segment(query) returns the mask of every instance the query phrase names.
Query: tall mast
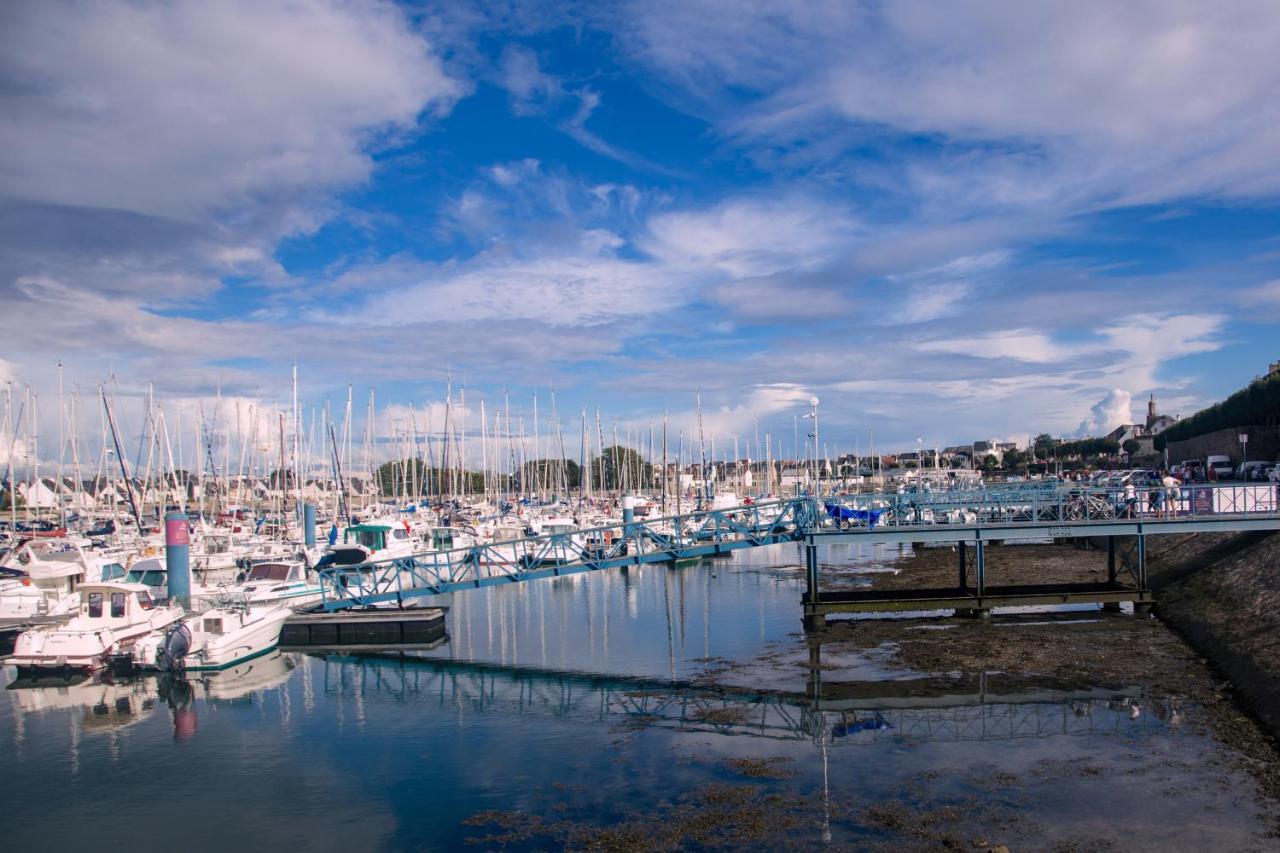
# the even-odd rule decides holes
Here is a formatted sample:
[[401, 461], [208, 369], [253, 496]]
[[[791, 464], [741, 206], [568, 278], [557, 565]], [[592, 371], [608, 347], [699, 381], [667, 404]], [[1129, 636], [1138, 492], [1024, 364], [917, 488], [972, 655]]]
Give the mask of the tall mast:
[[710, 487], [708, 479], [706, 450], [700, 390], [696, 396], [697, 408], [697, 414], [701, 462], [701, 477], [702, 481], [699, 491], [698, 509], [701, 509]]
[[668, 424], [668, 414], [664, 409], [664, 414], [662, 432], [662, 456], [661, 479], [661, 500], [662, 506], [661, 515], [666, 516], [667, 496], [668, 452], [667, 438]]
[[590, 479], [591, 473], [588, 467], [588, 449], [587, 410], [583, 406], [581, 418], [581, 434], [580, 447], [579, 500], [580, 504], [590, 491], [591, 484]]

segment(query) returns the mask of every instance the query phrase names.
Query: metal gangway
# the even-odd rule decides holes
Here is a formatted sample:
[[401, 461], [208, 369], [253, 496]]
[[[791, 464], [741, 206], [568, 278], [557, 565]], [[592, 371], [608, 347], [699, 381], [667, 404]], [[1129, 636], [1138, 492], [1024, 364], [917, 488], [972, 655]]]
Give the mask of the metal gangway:
[[[1175, 491], [1156, 486], [1138, 488], [1130, 498], [1123, 489], [1052, 482], [998, 484], [977, 489], [899, 491], [765, 500], [726, 509], [715, 509], [443, 550], [434, 550], [357, 565], [325, 568], [319, 571], [327, 612], [376, 605], [399, 605], [441, 594], [615, 568], [682, 561], [782, 543], [804, 544], [806, 591], [802, 601], [806, 627], [821, 627], [827, 614], [837, 612], [950, 609], [984, 615], [997, 606], [1084, 602], [1149, 606], [1151, 601], [1146, 574], [1146, 536], [1159, 534], [1280, 530], [1280, 503], [1275, 485], [1220, 484], [1183, 486]], [[864, 591], [823, 592], [820, 587], [819, 544], [855, 541], [865, 543], [952, 543], [959, 551], [956, 588], [877, 594]], [[992, 543], [1040, 539], [1077, 539], [1083, 537], [1106, 540], [1108, 549], [1107, 583], [1004, 588], [988, 584], [984, 550]]]

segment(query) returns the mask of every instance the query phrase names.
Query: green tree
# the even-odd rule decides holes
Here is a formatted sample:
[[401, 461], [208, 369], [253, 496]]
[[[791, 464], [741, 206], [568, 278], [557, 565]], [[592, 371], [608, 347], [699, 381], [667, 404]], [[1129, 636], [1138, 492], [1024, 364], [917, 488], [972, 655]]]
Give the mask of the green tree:
[[1009, 471], [1026, 471], [1029, 461], [1028, 454], [1024, 451], [1015, 448], [1005, 452], [1003, 458], [1003, 467]]
[[1033, 450], [1036, 459], [1047, 459], [1054, 455], [1058, 442], [1050, 434], [1041, 434], [1036, 436], [1033, 442]]
[[1132, 455], [1138, 452], [1141, 446], [1140, 442], [1135, 439], [1131, 438], [1124, 441], [1123, 445], [1123, 449], [1126, 454]]
[[599, 488], [603, 477], [604, 489], [609, 490], [617, 490], [623, 488], [635, 489], [651, 480], [651, 467], [636, 450], [617, 445], [604, 448], [602, 455], [593, 459], [591, 467], [593, 488]]
[[270, 474], [268, 478], [268, 484], [271, 489], [293, 488], [294, 484], [294, 475], [292, 471], [281, 469], [275, 469]]
[[572, 491], [579, 487], [581, 480], [581, 468], [576, 460], [548, 459], [527, 461], [522, 467], [520, 482], [522, 487], [529, 485], [541, 483], [542, 487], [552, 492], [559, 492], [563, 479], [567, 484], [567, 488]]
[[[466, 471], [459, 477], [457, 470], [447, 470], [436, 467], [428, 467], [423, 459], [416, 458], [409, 461], [395, 460], [383, 464], [375, 471], [380, 494], [392, 496], [401, 494], [407, 472], [408, 478], [408, 492], [411, 498], [422, 497], [437, 498], [448, 495], [460, 489], [472, 495], [484, 490], [484, 477], [482, 473]], [[507, 488], [510, 477], [499, 477], [498, 488]], [[412, 494], [415, 486], [418, 494]]]

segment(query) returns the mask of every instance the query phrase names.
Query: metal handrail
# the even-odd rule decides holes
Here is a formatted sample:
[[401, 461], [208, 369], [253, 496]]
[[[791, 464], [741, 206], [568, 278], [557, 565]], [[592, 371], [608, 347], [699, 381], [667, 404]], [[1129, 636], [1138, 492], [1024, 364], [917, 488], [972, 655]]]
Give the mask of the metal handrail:
[[[326, 610], [389, 601], [574, 572], [666, 561], [802, 539], [823, 529], [862, 530], [978, 529], [985, 525], [1044, 527], [1050, 537], [1064, 528], [1109, 522], [1175, 518], [1214, 519], [1266, 516], [1279, 518], [1275, 486], [1234, 484], [1181, 486], [1177, 491], [1158, 486], [1137, 487], [1132, 503], [1126, 499], [1124, 489], [1053, 482], [1050, 487], [904, 491], [773, 500], [735, 507], [590, 527], [568, 533], [555, 533], [376, 560], [353, 566], [325, 568], [319, 572]], [[865, 521], [834, 520], [827, 507], [866, 511]]]

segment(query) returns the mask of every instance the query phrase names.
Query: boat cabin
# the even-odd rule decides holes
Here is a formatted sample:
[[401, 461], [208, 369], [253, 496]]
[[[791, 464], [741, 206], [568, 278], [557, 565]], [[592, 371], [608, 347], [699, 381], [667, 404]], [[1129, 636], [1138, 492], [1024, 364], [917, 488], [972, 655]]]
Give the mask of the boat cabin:
[[306, 580], [305, 575], [305, 567], [302, 563], [294, 562], [276, 562], [256, 563], [249, 569], [244, 579], [244, 583], [261, 582], [286, 583]]
[[348, 527], [344, 532], [343, 544], [357, 544], [365, 547], [372, 553], [387, 547], [389, 534], [400, 533], [401, 540], [407, 536], [406, 531], [382, 525], [361, 524]]
[[156, 607], [147, 586], [123, 582], [108, 582], [110, 583], [85, 584], [80, 587], [80, 605], [79, 616], [83, 619], [108, 627], [132, 624], [146, 619], [146, 613]]

